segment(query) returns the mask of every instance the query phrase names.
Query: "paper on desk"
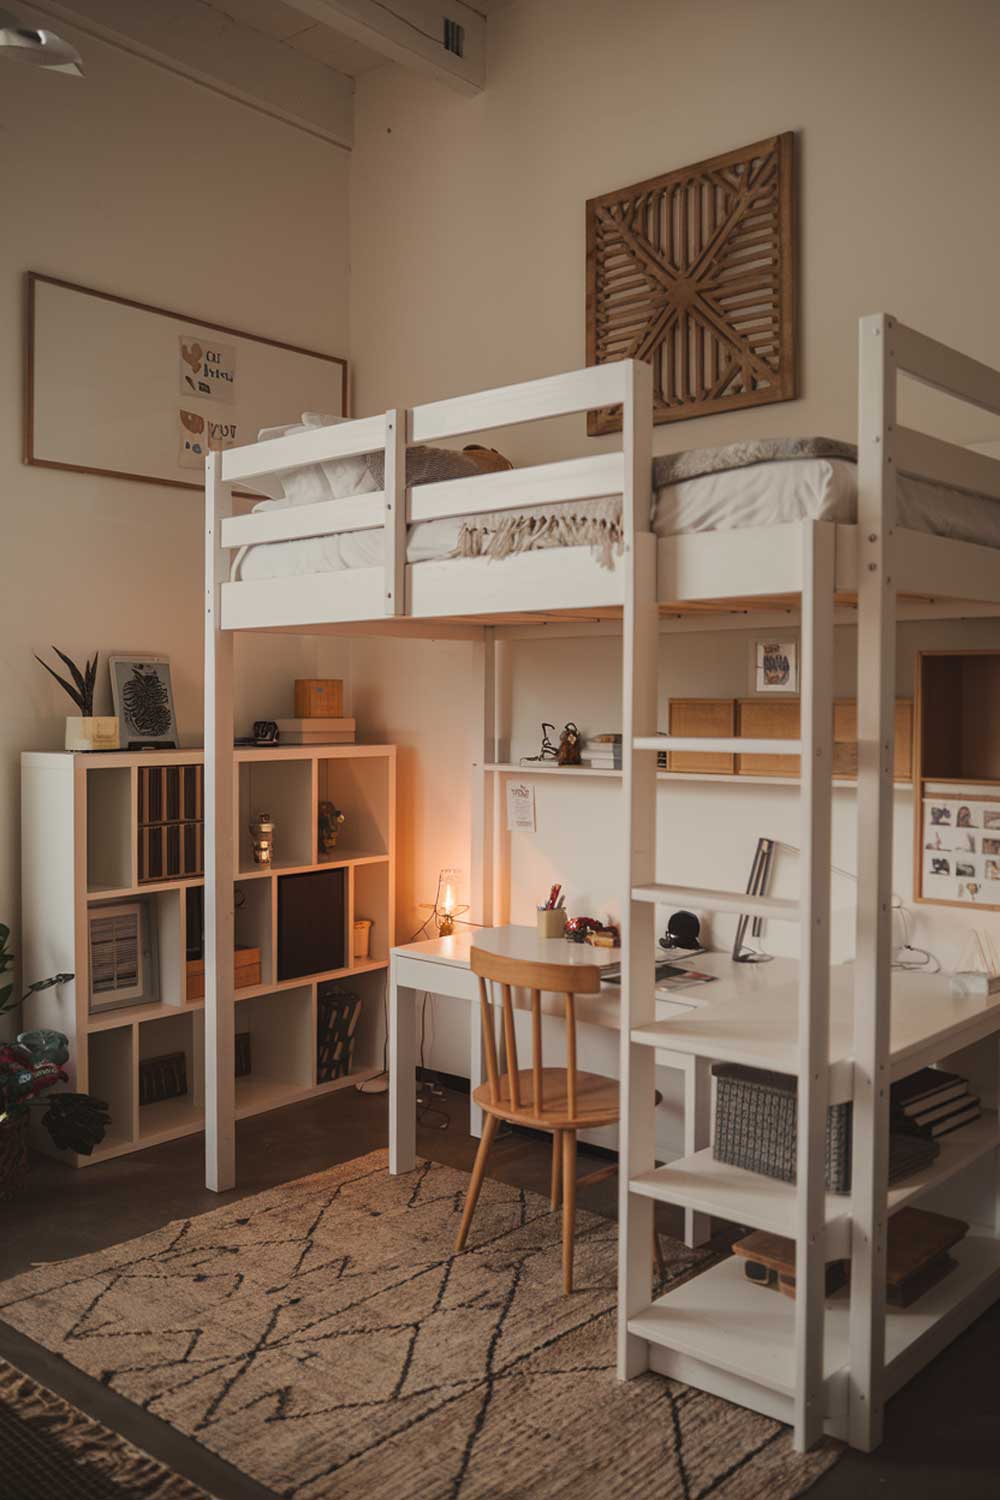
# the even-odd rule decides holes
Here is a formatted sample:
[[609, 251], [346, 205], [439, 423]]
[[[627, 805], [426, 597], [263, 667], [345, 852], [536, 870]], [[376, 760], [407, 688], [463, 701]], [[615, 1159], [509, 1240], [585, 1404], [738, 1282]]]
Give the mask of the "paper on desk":
[[536, 832], [535, 792], [533, 786], [529, 782], [509, 780], [506, 787], [507, 805], [507, 830]]

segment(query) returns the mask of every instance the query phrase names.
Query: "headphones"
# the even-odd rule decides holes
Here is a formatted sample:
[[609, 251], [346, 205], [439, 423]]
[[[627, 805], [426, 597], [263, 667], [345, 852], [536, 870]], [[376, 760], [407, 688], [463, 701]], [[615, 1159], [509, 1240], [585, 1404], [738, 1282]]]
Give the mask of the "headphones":
[[700, 947], [700, 921], [693, 913], [686, 911], [679, 911], [670, 916], [665, 935], [659, 939], [659, 946], [667, 950], [676, 949], [696, 950]]

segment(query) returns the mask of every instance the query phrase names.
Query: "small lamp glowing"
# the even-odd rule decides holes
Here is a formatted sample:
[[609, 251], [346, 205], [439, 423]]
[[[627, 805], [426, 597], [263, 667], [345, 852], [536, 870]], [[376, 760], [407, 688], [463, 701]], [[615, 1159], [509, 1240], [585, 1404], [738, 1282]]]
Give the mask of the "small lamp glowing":
[[454, 932], [454, 923], [458, 910], [457, 895], [462, 871], [452, 868], [440, 870], [435, 905], [435, 913], [439, 936], [451, 936]]

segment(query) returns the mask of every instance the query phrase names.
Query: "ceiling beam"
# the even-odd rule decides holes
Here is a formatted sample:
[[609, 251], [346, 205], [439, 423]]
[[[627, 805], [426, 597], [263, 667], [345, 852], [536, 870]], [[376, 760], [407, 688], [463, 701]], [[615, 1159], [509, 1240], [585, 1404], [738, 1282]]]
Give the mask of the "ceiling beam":
[[[486, 22], [482, 13], [462, 0], [285, 0], [286, 4], [352, 38], [397, 63], [420, 72], [468, 96], [478, 95], [485, 88]], [[446, 22], [460, 28], [461, 56], [446, 46]]]
[[83, 33], [100, 39], [247, 106], [347, 150], [353, 142], [353, 81], [311, 58], [286, 47], [197, 0], [172, 0], [169, 6], [137, 4], [135, 0], [40, 0], [35, 6], [28, 0], [25, 10], [68, 22]]

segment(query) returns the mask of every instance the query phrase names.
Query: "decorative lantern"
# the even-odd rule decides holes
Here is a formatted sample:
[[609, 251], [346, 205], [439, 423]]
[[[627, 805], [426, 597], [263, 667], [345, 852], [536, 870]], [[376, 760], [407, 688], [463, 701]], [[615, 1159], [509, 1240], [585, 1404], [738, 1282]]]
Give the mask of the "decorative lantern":
[[269, 865], [273, 862], [274, 834], [275, 826], [269, 814], [264, 813], [257, 816], [249, 825], [254, 863], [258, 865]]

